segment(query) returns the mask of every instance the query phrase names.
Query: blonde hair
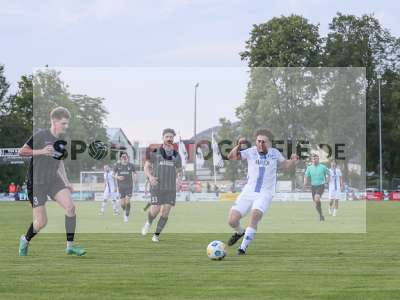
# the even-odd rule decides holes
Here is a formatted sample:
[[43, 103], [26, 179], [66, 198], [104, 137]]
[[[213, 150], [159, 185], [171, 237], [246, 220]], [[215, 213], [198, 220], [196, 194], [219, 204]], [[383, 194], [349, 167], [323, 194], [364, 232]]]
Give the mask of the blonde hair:
[[61, 107], [55, 107], [50, 113], [50, 117], [52, 120], [55, 119], [60, 120], [64, 118], [69, 119], [71, 118], [71, 115], [67, 108]]

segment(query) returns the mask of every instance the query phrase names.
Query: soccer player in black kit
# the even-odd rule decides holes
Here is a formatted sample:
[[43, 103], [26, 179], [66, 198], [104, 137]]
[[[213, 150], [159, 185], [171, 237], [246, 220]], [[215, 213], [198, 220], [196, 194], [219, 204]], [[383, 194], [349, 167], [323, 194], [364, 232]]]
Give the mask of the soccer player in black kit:
[[133, 164], [129, 162], [129, 158], [127, 152], [121, 152], [120, 157], [120, 162], [116, 164], [114, 171], [115, 176], [118, 182], [118, 189], [120, 194], [121, 208], [125, 211], [124, 216], [124, 222], [128, 222], [128, 218], [130, 213], [131, 207], [130, 198], [132, 197], [132, 193], [136, 174], [136, 172]]
[[38, 232], [46, 226], [47, 222], [47, 217], [45, 204], [48, 196], [57, 202], [65, 210], [65, 224], [67, 244], [65, 251], [67, 254], [81, 256], [86, 254], [86, 251], [73, 245], [75, 232], [76, 222], [75, 206], [72, 200], [71, 193], [73, 189], [67, 177], [62, 159], [65, 151], [63, 147], [66, 143], [60, 139], [60, 135], [64, 134], [68, 127], [71, 116], [68, 110], [62, 107], [57, 107], [50, 112], [51, 128], [46, 130], [39, 131], [35, 134], [24, 144], [20, 150], [20, 156], [31, 156], [30, 164], [28, 174], [28, 197], [33, 209], [33, 221], [29, 227], [26, 234], [21, 236], [19, 246], [19, 256], [27, 256], [28, 252], [28, 248], [31, 240]]
[[153, 221], [161, 211], [161, 215], [158, 221], [156, 229], [152, 239], [153, 242], [159, 242], [159, 237], [167, 222], [171, 208], [175, 205], [176, 195], [176, 187], [180, 180], [182, 164], [179, 153], [174, 149], [173, 145], [175, 134], [175, 130], [168, 128], [163, 130], [163, 143], [160, 147], [148, 152], [146, 156], [146, 161], [144, 167], [144, 172], [150, 183], [151, 205], [146, 222], [142, 229], [142, 235], [147, 235]]

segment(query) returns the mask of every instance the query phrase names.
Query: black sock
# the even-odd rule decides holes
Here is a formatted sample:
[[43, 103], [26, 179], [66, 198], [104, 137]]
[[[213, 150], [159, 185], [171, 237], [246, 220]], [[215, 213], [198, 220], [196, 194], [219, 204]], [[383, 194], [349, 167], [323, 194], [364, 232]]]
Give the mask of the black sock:
[[129, 201], [126, 206], [125, 215], [128, 217], [130, 213], [131, 205]]
[[151, 224], [152, 224], [153, 220], [155, 219], [157, 215], [153, 216], [149, 210], [148, 215], [148, 223]]
[[316, 209], [320, 216], [322, 216], [321, 202], [316, 202]]
[[29, 227], [27, 232], [25, 236], [26, 240], [29, 241], [38, 233], [36, 232], [35, 231], [33, 225], [33, 223], [31, 223], [30, 227]]
[[70, 242], [74, 241], [75, 230], [76, 226], [76, 215], [72, 217], [65, 216], [65, 225], [67, 241], [71, 241]]
[[167, 222], [168, 218], [168, 217], [165, 218], [161, 216], [157, 224], [157, 227], [155, 233], [156, 235], [160, 235], [161, 232], [165, 226]]
[[146, 211], [151, 205], [151, 204], [149, 201], [143, 209], [143, 211]]
[[125, 204], [121, 204], [121, 207], [124, 211], [125, 209]]

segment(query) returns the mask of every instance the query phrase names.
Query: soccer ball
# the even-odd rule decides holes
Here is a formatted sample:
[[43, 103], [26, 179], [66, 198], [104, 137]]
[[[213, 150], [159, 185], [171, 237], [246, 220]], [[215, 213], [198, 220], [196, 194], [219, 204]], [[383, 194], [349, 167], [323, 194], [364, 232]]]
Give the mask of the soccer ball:
[[226, 247], [224, 243], [220, 241], [212, 241], [207, 247], [207, 254], [210, 259], [215, 260], [222, 260], [226, 255]]
[[100, 160], [104, 159], [107, 156], [108, 152], [108, 148], [106, 144], [104, 142], [100, 141], [93, 141], [89, 146], [88, 152], [89, 154], [93, 159]]

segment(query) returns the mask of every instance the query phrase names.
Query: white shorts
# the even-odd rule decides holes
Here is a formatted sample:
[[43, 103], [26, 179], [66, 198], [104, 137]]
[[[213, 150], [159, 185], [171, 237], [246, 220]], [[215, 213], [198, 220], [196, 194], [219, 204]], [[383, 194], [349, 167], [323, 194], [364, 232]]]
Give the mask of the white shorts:
[[335, 190], [331, 189], [333, 190], [329, 190], [329, 199], [332, 200], [339, 200], [341, 195], [341, 194], [340, 190]]
[[243, 191], [238, 197], [235, 202], [231, 209], [238, 211], [241, 215], [243, 217], [251, 210], [255, 209], [259, 210], [264, 214], [266, 213], [272, 201], [273, 194], [269, 192], [259, 193], [255, 192]]
[[106, 200], [116, 200], [117, 196], [117, 193], [113, 192], [109, 192], [108, 190], [105, 190], [103, 194], [103, 199]]

